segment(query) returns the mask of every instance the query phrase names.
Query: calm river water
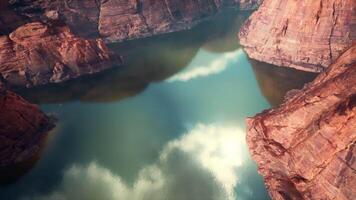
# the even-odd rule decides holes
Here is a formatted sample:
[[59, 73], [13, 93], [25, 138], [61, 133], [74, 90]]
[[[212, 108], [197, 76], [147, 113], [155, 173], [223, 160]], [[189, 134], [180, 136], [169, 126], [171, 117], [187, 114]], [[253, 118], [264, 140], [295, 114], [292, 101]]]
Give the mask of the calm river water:
[[245, 140], [245, 119], [265, 109], [278, 105], [287, 90], [301, 87], [303, 83], [312, 79], [313, 75], [250, 61], [238, 43], [236, 35], [241, 24], [248, 14], [240, 14], [233, 12], [226, 13], [206, 22], [191, 30], [110, 46], [124, 56], [126, 65], [104, 73], [59, 85], [49, 86], [21, 92], [27, 99], [40, 105], [45, 112], [53, 114], [58, 118], [57, 128], [49, 134], [40, 155], [32, 162], [15, 171], [19, 175], [0, 186], [0, 198], [6, 200], [16, 199], [87, 200], [260, 200], [269, 199], [262, 178], [257, 172], [257, 167], [250, 157]]

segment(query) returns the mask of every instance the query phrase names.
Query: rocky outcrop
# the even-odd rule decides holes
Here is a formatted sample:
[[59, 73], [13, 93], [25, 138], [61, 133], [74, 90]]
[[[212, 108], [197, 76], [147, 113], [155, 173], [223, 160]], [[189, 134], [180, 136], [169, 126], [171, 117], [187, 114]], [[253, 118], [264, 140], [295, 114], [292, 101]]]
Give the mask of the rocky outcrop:
[[352, 45], [356, 40], [356, 0], [317, 0], [313, 1], [305, 0], [264, 0], [260, 7], [249, 19], [241, 29], [239, 34], [240, 42], [245, 48], [249, 56], [254, 59], [281, 66], [286, 66], [308, 71], [318, 72], [322, 71], [338, 58], [342, 52]]
[[287, 95], [286, 100], [279, 108], [268, 110], [248, 120], [248, 132], [247, 139], [251, 154], [258, 164], [260, 173], [264, 176], [267, 187], [272, 198], [277, 200], [304, 199], [325, 199], [352, 200], [356, 198], [356, 144], [356, 44], [344, 54], [325, 72], [321, 74], [311, 83], [301, 90], [291, 92]]
[[30, 87], [52, 83], [58, 83], [81, 76], [98, 72], [121, 64], [121, 59], [109, 50], [101, 39], [95, 40], [87, 40], [74, 36], [66, 26], [56, 25], [47, 25], [37, 22], [33, 22], [20, 27], [8, 36], [0, 36], [0, 80], [9, 86]]
[[[0, 159], [0, 172], [5, 168], [9, 166], [13, 166], [17, 164], [25, 162], [37, 154], [40, 149], [41, 143], [47, 132], [54, 127], [53, 121], [43, 113], [39, 109], [37, 106], [29, 103], [14, 93], [6, 90], [0, 85]], [[0, 175], [2, 178], [2, 172]]]
[[13, 1], [13, 7], [19, 12], [31, 18], [44, 20], [49, 19], [62, 20], [76, 33], [82, 36], [99, 36], [105, 38], [109, 41], [114, 42], [139, 38], [146, 37], [158, 34], [182, 30], [190, 28], [206, 18], [215, 14], [220, 10], [227, 7], [238, 7], [241, 9], [253, 9], [257, 7], [262, 0], [202, 0], [198, 1], [188, 0], [110, 0], [103, 1], [91, 0], [81, 1], [83, 0], [59, 1], [34, 0]]

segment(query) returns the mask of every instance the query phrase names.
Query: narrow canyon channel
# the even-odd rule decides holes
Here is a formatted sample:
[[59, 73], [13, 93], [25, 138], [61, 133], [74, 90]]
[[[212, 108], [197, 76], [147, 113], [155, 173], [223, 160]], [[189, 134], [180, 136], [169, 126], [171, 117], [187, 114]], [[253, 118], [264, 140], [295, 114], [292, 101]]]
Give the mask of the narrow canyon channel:
[[40, 106], [41, 110], [54, 116], [58, 119], [56, 128], [45, 138], [41, 150], [34, 160], [12, 169], [0, 170], [1, 183], [0, 188], [1, 199], [35, 200], [40, 199], [83, 199], [168, 200], [262, 200], [269, 199], [262, 177], [258, 174], [255, 162], [251, 159], [246, 142], [246, 130], [245, 119], [269, 108], [279, 105], [288, 90], [303, 87], [304, 83], [314, 80], [315, 74], [270, 65], [249, 59], [237, 41], [237, 34], [241, 25], [249, 17], [249, 12], [226, 11], [190, 30], [167, 34], [110, 45], [109, 48], [120, 53], [123, 57], [124, 66], [115, 68], [93, 75], [54, 85], [49, 85], [16, 91], [25, 99]]

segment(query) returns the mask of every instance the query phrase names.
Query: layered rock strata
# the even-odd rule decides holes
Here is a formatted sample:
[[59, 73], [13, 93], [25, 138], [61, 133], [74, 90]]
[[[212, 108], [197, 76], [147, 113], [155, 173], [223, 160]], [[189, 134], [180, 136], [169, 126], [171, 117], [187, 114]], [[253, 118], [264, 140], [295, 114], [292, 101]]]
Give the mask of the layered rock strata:
[[319, 75], [316, 79], [301, 90], [290, 92], [285, 101], [279, 108], [268, 110], [248, 120], [248, 132], [247, 139], [251, 154], [258, 164], [260, 173], [264, 176], [266, 185], [272, 198], [277, 200], [306, 199], [325, 199], [352, 200], [356, 198], [356, 144], [356, 44], [338, 59], [326, 72]]
[[34, 22], [22, 26], [17, 29], [8, 36], [0, 36], [0, 80], [9, 86], [30, 87], [52, 83], [58, 83], [81, 76], [98, 72], [121, 64], [120, 58], [109, 50], [101, 39], [95, 40], [88, 40], [77, 37], [71, 33], [67, 26], [48, 25], [38, 22]]
[[198, 1], [188, 0], [110, 0], [103, 1], [93, 0], [80, 1], [82, 0], [62, 1], [32, 0], [13, 1], [13, 6], [18, 12], [23, 14], [32, 18], [44, 20], [48, 19], [63, 20], [76, 33], [82, 36], [98, 36], [103, 37], [110, 41], [114, 42], [139, 38], [146, 37], [158, 34], [188, 29], [206, 18], [215, 14], [223, 8], [232, 7], [243, 9], [253, 9], [257, 7], [262, 0], [202, 0]]
[[296, 68], [302, 70], [316, 72], [321, 72], [340, 56], [340, 54], [353, 44], [356, 40], [356, 0], [317, 0], [313, 1], [303, 0], [265, 0], [256, 12], [251, 15], [249, 19], [241, 29], [239, 34], [240, 42], [245, 48], [246, 51], [251, 58], [272, 64]]
[[12, 92], [6, 90], [0, 84], [0, 158], [0, 172], [6, 167], [15, 165], [26, 161], [32, 159], [32, 157], [36, 155], [40, 149], [41, 143], [47, 132], [54, 127], [53, 120], [40, 111], [38, 107], [29, 103], [19, 96]]

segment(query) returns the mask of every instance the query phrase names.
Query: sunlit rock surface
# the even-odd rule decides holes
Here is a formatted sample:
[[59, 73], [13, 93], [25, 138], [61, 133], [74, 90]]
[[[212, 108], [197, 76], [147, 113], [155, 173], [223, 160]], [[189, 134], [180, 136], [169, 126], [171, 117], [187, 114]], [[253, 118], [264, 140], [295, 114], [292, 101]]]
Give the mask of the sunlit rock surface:
[[356, 46], [353, 46], [338, 59], [326, 72], [320, 75], [303, 89], [299, 91], [293, 91], [288, 94], [285, 102], [278, 108], [266, 111], [248, 120], [248, 134], [247, 139], [252, 157], [257, 161], [260, 173], [264, 176], [266, 185], [272, 198], [285, 200], [296, 199], [327, 199], [350, 200], [356, 199], [356, 172], [355, 152], [356, 140], [356, 86]]
[[48, 25], [38, 22], [34, 22], [22, 26], [15, 30], [8, 36], [0, 36], [0, 78], [7, 86], [30, 87], [52, 83], [58, 83], [84, 75], [96, 73], [112, 67], [121, 64], [120, 58], [109, 50], [101, 39], [95, 40], [88, 40], [76, 37], [71, 32], [66, 26], [58, 25]]
[[3, 176], [1, 173], [6, 167], [18, 164], [27, 161], [37, 154], [40, 149], [41, 143], [47, 132], [53, 128], [53, 120], [40, 111], [38, 107], [29, 103], [14, 93], [6, 90], [0, 85], [0, 152], [0, 183]]
[[204, 0], [200, 1], [186, 0], [143, 0], [139, 1], [133, 0], [112, 0], [102, 1], [90, 0], [82, 1], [80, 0], [66, 1], [29, 0], [13, 1], [12, 6], [17, 12], [37, 20], [62, 20], [76, 33], [83, 36], [100, 36], [105, 38], [109, 41], [120, 41], [151, 36], [158, 34], [182, 30], [190, 28], [205, 19], [216, 14], [220, 10], [224, 8], [238, 8], [246, 10], [255, 9], [261, 2], [261, 0]]
[[308, 71], [318, 72], [322, 71], [338, 58], [342, 52], [352, 45], [356, 40], [356, 0], [317, 0], [313, 1], [305, 0], [265, 0], [260, 7], [249, 19], [241, 29], [239, 35], [241, 43], [251, 58], [280, 66], [286, 66]]

